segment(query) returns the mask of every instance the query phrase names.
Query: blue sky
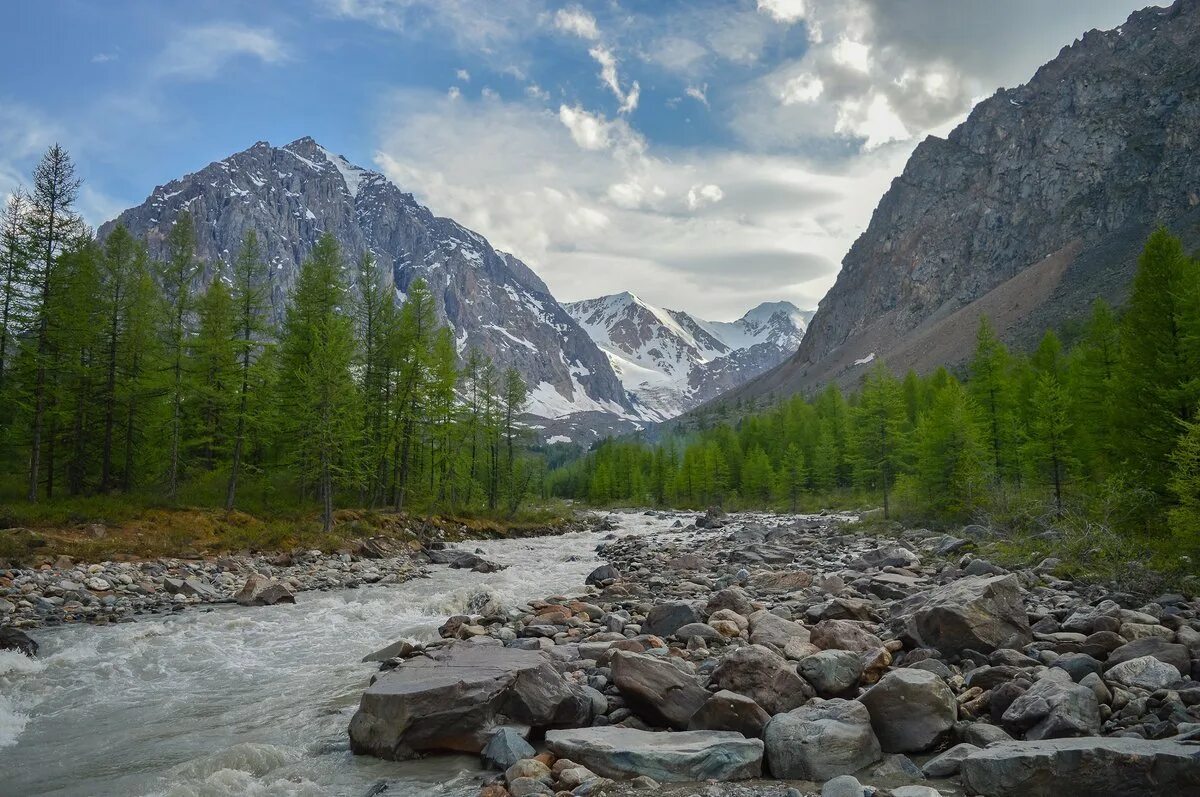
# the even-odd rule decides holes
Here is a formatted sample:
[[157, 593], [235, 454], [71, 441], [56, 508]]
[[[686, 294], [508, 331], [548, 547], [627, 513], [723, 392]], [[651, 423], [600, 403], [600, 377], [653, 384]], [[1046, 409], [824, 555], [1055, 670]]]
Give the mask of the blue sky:
[[70, 149], [86, 182], [79, 207], [94, 225], [143, 200], [155, 186], [265, 139], [278, 146], [307, 134], [359, 164], [379, 169], [442, 215], [452, 216], [530, 263], [563, 301], [630, 289], [650, 301], [717, 319], [732, 318], [761, 301], [783, 298], [812, 308], [834, 279], [841, 257], [916, 143], [927, 134], [945, 134], [995, 88], [1017, 84], [1087, 29], [1115, 27], [1142, 3], [1125, 0], [717, 0], [603, 0], [567, 3], [538, 0], [301, 0], [154, 2], [148, 0], [7, 2], [0, 12], [0, 195], [25, 179], [44, 147], [57, 140]]

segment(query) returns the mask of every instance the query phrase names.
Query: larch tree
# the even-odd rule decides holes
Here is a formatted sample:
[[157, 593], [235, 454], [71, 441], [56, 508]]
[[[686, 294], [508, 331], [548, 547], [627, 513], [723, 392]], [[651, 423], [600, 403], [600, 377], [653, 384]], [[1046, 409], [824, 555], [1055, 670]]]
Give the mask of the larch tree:
[[890, 517], [890, 493], [897, 473], [903, 465], [904, 451], [904, 434], [907, 417], [901, 385], [881, 361], [874, 366], [864, 381], [858, 404], [852, 411], [853, 447], [853, 461], [858, 479], [865, 487], [881, 489], [884, 517]]
[[234, 430], [229, 476], [224, 506], [227, 512], [235, 507], [239, 478], [242, 470], [251, 405], [250, 397], [252, 369], [260, 351], [268, 344], [271, 334], [267, 296], [269, 272], [255, 230], [249, 230], [244, 237], [233, 266], [233, 303], [235, 315], [235, 329], [234, 352], [237, 360], [238, 382]]
[[31, 420], [29, 469], [27, 497], [30, 502], [37, 502], [42, 464], [42, 449], [48, 399], [47, 368], [50, 355], [50, 316], [54, 309], [55, 296], [52, 291], [58, 258], [70, 241], [81, 233], [82, 223], [74, 208], [81, 182], [76, 176], [74, 163], [64, 148], [55, 143], [43, 156], [35, 170], [28, 211], [25, 217], [30, 251], [30, 281], [34, 290], [33, 300], [34, 374], [31, 392], [32, 415]]
[[183, 211], [176, 218], [165, 240], [165, 259], [160, 265], [159, 279], [167, 299], [169, 309], [164, 330], [164, 348], [167, 356], [168, 380], [167, 391], [170, 407], [169, 432], [169, 449], [166, 478], [169, 497], [174, 499], [178, 492], [181, 468], [183, 421], [183, 407], [187, 387], [185, 370], [190, 333], [189, 320], [193, 309], [192, 286], [199, 272], [199, 265], [196, 259], [194, 224], [190, 213]]

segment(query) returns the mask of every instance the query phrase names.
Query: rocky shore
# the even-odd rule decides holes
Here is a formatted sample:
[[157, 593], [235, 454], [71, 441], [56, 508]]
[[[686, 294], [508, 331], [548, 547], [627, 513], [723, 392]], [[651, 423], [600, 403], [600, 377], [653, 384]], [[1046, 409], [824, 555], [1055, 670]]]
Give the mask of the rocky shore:
[[[494, 773], [481, 782], [480, 797], [659, 794], [788, 797], [931, 797], [962, 794], [1004, 797], [1200, 794], [1200, 601], [1187, 595], [1135, 596], [1055, 578], [1052, 560], [1010, 573], [978, 555], [989, 530], [969, 526], [952, 535], [913, 529], [880, 535], [849, 533], [840, 518], [710, 514], [679, 517], [672, 533], [642, 537], [613, 534], [598, 550], [607, 563], [591, 574], [586, 592], [511, 607], [492, 600], [469, 614], [449, 618], [431, 645], [401, 640], [367, 659], [382, 663], [348, 728], [353, 752], [398, 760], [447, 751], [477, 753]], [[389, 783], [381, 780], [372, 793], [389, 793]]]

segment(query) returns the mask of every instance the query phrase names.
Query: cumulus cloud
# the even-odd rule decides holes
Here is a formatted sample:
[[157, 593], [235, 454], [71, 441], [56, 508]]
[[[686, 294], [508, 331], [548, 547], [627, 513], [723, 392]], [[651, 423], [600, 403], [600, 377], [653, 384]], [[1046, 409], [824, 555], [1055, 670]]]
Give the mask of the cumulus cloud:
[[595, 40], [599, 38], [599, 31], [595, 17], [576, 4], [567, 8], [559, 9], [554, 16], [555, 27], [560, 30], [588, 40]]
[[[860, 198], [879, 195], [900, 166], [894, 153], [882, 149], [856, 163], [830, 171], [794, 157], [703, 149], [655, 147], [621, 118], [609, 118], [580, 106], [564, 105], [552, 112], [526, 101], [449, 101], [412, 92], [395, 95], [381, 125], [377, 165], [405, 190], [412, 190], [437, 213], [451, 216], [528, 262], [563, 301], [632, 289], [652, 302], [688, 309], [713, 318], [734, 318], [758, 302], [783, 298], [811, 308], [826, 289], [849, 242], [863, 228], [871, 208]], [[468, 147], [475, 157], [459, 157]]]
[[459, 81], [464, 82], [469, 82], [471, 78], [469, 71], [462, 68], [456, 69], [456, 77]]
[[805, 0], [758, 0], [757, 7], [759, 11], [765, 13], [776, 21], [788, 24], [794, 23], [804, 18], [807, 9]]
[[214, 23], [184, 30], [164, 48], [154, 69], [156, 76], [199, 80], [212, 79], [221, 68], [234, 59], [247, 58], [267, 64], [278, 64], [288, 59], [288, 53], [283, 44], [270, 29], [254, 28], [235, 23]]

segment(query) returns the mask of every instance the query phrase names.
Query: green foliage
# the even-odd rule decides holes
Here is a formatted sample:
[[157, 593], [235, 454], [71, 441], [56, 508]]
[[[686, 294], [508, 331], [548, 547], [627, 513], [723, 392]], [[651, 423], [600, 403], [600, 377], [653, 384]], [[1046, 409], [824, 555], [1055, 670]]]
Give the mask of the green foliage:
[[232, 264], [206, 263], [198, 256], [193, 220], [184, 212], [172, 221], [160, 262], [151, 263], [145, 245], [118, 224], [100, 244], [85, 231], [71, 208], [78, 185], [67, 153], [53, 147], [37, 170], [33, 194], [16, 193], [0, 219], [0, 486], [25, 481], [27, 498], [53, 498], [49, 511], [69, 497], [97, 501], [119, 492], [137, 505], [153, 499], [176, 508], [189, 503], [278, 513], [320, 510], [322, 534], [330, 532], [336, 504], [471, 513], [485, 511], [520, 518], [530, 496], [546, 496], [546, 469], [522, 420], [529, 389], [515, 370], [501, 371], [475, 350], [461, 368], [455, 338], [438, 320], [433, 294], [419, 278], [406, 286], [402, 304], [389, 276], [364, 254], [351, 283], [335, 238], [323, 236], [302, 266], [281, 330], [275, 327], [268, 299], [271, 275], [256, 231], [248, 231]]

